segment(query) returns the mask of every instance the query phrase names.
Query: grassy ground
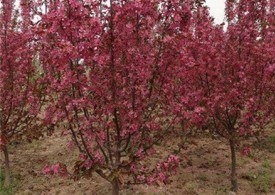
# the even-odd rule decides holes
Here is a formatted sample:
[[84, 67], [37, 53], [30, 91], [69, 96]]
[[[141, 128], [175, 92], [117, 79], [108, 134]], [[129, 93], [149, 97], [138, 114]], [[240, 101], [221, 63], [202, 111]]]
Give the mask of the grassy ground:
[[7, 187], [4, 187], [3, 185], [4, 177], [4, 173], [3, 169], [0, 169], [0, 195], [12, 195], [16, 193], [16, 190], [19, 182], [19, 178], [15, 175], [14, 174], [12, 178], [12, 182], [11, 186]]
[[[46, 163], [54, 163], [59, 161], [71, 166], [78, 154], [67, 150], [67, 139], [58, 136], [56, 137], [45, 137], [40, 140], [29, 143], [14, 145], [10, 149], [11, 155], [11, 166], [13, 169], [13, 184], [10, 188], [4, 189], [0, 184], [0, 195], [65, 195], [69, 194], [80, 195], [103, 195], [110, 194], [110, 186], [107, 182], [95, 175], [90, 180], [86, 179], [82, 179], [78, 181], [64, 180], [58, 177], [48, 178], [41, 173], [41, 170]], [[191, 144], [187, 144], [185, 149], [181, 151], [180, 156], [184, 159], [176, 175], [172, 177], [173, 182], [168, 185], [161, 184], [158, 186], [137, 185], [133, 186], [123, 186], [121, 193], [127, 195], [127, 194], [166, 195], [188, 195], [197, 194], [201, 195], [222, 194], [233, 194], [230, 190], [230, 184], [229, 180], [230, 170], [230, 159], [229, 146], [225, 144], [223, 140], [214, 140], [205, 136], [201, 136], [191, 140]], [[238, 194], [244, 195], [265, 194], [271, 195], [275, 193], [275, 131], [270, 129], [263, 140], [254, 143], [251, 155], [242, 157], [238, 152], [238, 170], [239, 190]], [[159, 147], [156, 155], [151, 161], [157, 161], [160, 157], [165, 155], [164, 148]], [[3, 175], [1, 171], [0, 177], [0, 181], [3, 181]], [[173, 141], [168, 148], [173, 149]]]

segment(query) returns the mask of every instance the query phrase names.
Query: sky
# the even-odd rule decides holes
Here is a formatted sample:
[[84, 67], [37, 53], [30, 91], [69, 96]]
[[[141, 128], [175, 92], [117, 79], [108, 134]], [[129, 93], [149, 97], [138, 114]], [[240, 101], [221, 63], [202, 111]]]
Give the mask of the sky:
[[210, 11], [211, 17], [212, 15], [215, 19], [215, 23], [218, 24], [222, 23], [224, 18], [225, 1], [226, 0], [206, 0], [206, 4], [209, 8], [210, 6]]
[[[213, 21], [217, 24], [219, 24], [223, 22], [224, 16], [225, 0], [206, 0], [206, 4], [209, 8], [210, 6], [210, 12], [211, 16], [215, 18], [215, 21]], [[18, 7], [19, 4], [19, 1], [18, 0], [15, 1]]]

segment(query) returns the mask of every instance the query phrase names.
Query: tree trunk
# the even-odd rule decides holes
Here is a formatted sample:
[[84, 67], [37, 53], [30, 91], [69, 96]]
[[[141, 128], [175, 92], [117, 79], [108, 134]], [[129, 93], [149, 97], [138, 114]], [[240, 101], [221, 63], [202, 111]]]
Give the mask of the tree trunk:
[[231, 183], [232, 185], [231, 190], [235, 192], [237, 191], [238, 187], [236, 173], [236, 157], [235, 144], [234, 140], [230, 140], [230, 144], [231, 156]]
[[112, 182], [112, 195], [119, 195], [119, 182], [118, 178], [114, 178]]
[[4, 186], [7, 187], [11, 184], [11, 179], [10, 166], [9, 155], [8, 151], [7, 146], [4, 146], [3, 151], [5, 160], [4, 165], [5, 174], [4, 177], [5, 178], [4, 181]]

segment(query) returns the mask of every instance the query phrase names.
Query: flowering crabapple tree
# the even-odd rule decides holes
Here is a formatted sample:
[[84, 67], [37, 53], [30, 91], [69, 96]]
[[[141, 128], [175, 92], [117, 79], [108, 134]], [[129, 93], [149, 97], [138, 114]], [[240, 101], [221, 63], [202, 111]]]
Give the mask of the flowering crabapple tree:
[[19, 12], [14, 9], [14, 0], [1, 0], [0, 25], [0, 108], [0, 148], [4, 155], [4, 163], [5, 175], [4, 186], [10, 185], [11, 181], [9, 160], [8, 145], [13, 141], [18, 141], [24, 138], [28, 140], [39, 137], [41, 133], [39, 126], [38, 115], [41, 105], [41, 87], [38, 86], [37, 82], [36, 69], [34, 65], [34, 51], [31, 43], [32, 37], [30, 32], [31, 28], [30, 14], [27, 2], [27, 0], [21, 0], [21, 21], [18, 20]]
[[153, 184], [157, 181], [168, 182], [168, 177], [179, 164], [179, 158], [171, 153], [164, 162], [159, 162], [156, 166], [148, 164], [145, 159], [153, 155], [155, 151], [154, 146], [160, 143], [172, 131], [172, 127], [180, 120], [181, 107], [173, 105], [175, 83], [174, 74], [177, 70], [175, 64], [180, 64], [177, 60], [179, 55], [174, 52], [176, 46], [175, 42], [188, 23], [189, 11], [182, 1], [157, 1], [147, 0], [141, 1], [111, 0], [109, 4], [100, 0], [88, 1], [67, 0], [69, 1], [52, 1], [47, 3], [47, 12], [41, 15], [41, 20], [36, 31], [39, 41], [39, 58], [45, 74], [44, 81], [48, 84], [47, 92], [50, 103], [45, 111], [45, 123], [49, 125], [64, 124], [64, 134], [72, 135], [72, 143], [80, 152], [79, 159], [75, 164], [73, 173], [66, 173], [66, 166], [59, 163], [52, 167], [46, 166], [43, 172], [51, 174], [61, 172], [61, 175], [77, 178], [86, 176], [90, 178], [93, 171], [112, 184], [112, 194], [119, 194], [120, 186], [124, 182], [123, 175], [127, 174], [133, 177], [127, 179], [127, 183], [144, 183]]
[[[241, 148], [241, 141], [250, 137], [254, 137], [259, 136], [259, 133], [272, 118], [272, 106], [274, 99], [274, 24], [274, 10], [272, 6], [273, 1], [265, 0], [260, 0], [250, 1], [246, 0], [236, 1], [228, 0], [226, 3], [226, 17], [228, 24], [227, 30], [224, 32], [221, 25], [213, 26], [209, 17], [205, 13], [197, 16], [201, 18], [195, 26], [194, 35], [195, 37], [193, 49], [194, 69], [190, 71], [190, 76], [194, 78], [192, 85], [200, 98], [197, 105], [201, 105], [201, 109], [198, 110], [199, 114], [204, 117], [203, 124], [209, 129], [212, 134], [217, 134], [226, 139], [230, 143], [232, 165], [231, 170], [231, 176], [232, 190], [237, 192], [236, 157], [236, 150], [239, 145]], [[243, 153], [248, 153], [250, 149], [247, 146], [242, 148]], [[201, 7], [201, 13], [205, 11]]]

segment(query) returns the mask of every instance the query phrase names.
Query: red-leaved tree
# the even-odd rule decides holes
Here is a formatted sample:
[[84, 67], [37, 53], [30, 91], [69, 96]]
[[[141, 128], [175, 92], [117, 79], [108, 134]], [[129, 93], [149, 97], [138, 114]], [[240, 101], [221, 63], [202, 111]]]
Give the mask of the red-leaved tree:
[[90, 177], [94, 171], [112, 184], [113, 195], [119, 193], [122, 175], [127, 174], [133, 177], [127, 183], [145, 183], [152, 184], [159, 180], [166, 183], [169, 176], [179, 164], [179, 158], [172, 154], [164, 161], [154, 166], [144, 160], [154, 154], [154, 146], [162, 141], [171, 132], [173, 125], [179, 122], [183, 107], [173, 101], [176, 94], [175, 86], [178, 82], [175, 76], [181, 63], [180, 57], [187, 59], [184, 51], [176, 51], [180, 44], [179, 40], [187, 39], [184, 33], [188, 28], [191, 11], [190, 10], [191, 1], [157, 1], [147, 0], [141, 1], [111, 0], [109, 4], [103, 1], [85, 1], [69, 0], [67, 1], [52, 1], [47, 3], [47, 12], [41, 16], [41, 20], [37, 31], [40, 46], [39, 59], [42, 65], [48, 87], [47, 91], [49, 102], [45, 115], [45, 123], [49, 125], [63, 124], [65, 133], [69, 133], [72, 137], [73, 145], [81, 151], [79, 158], [74, 167], [74, 173], [67, 173], [65, 165], [58, 164], [53, 167], [45, 166], [44, 173], [57, 173], [60, 169], [60, 174], [77, 178], [84, 176]]
[[250, 137], [258, 137], [265, 126], [272, 118], [274, 95], [274, 51], [275, 47], [274, 42], [274, 7], [271, 6], [273, 1], [265, 0], [244, 0], [236, 1], [228, 0], [226, 3], [226, 17], [228, 25], [226, 32], [222, 30], [223, 26], [218, 25], [214, 26], [206, 8], [201, 7], [197, 14], [197, 19], [194, 23], [194, 41], [192, 46], [194, 67], [190, 70], [190, 74], [185, 74], [192, 80], [191, 85], [199, 98], [197, 102], [197, 111], [199, 115], [203, 119], [199, 125], [210, 130], [211, 134], [217, 134], [226, 139], [230, 143], [232, 165], [231, 170], [231, 176], [232, 190], [237, 191], [236, 158], [236, 151], [239, 147], [246, 154], [249, 150], [248, 146], [242, 146], [241, 141]]
[[0, 25], [0, 107], [0, 148], [4, 155], [4, 160], [5, 178], [4, 185], [8, 186], [11, 182], [9, 159], [8, 146], [12, 141], [18, 141], [23, 138], [29, 140], [36, 138], [41, 135], [39, 124], [38, 116], [41, 105], [41, 95], [42, 90], [41, 85], [37, 85], [37, 73], [35, 65], [35, 53], [32, 46], [31, 23], [30, 11], [27, 0], [21, 0], [21, 17], [19, 22], [19, 11], [14, 9], [14, 0], [1, 0]]

